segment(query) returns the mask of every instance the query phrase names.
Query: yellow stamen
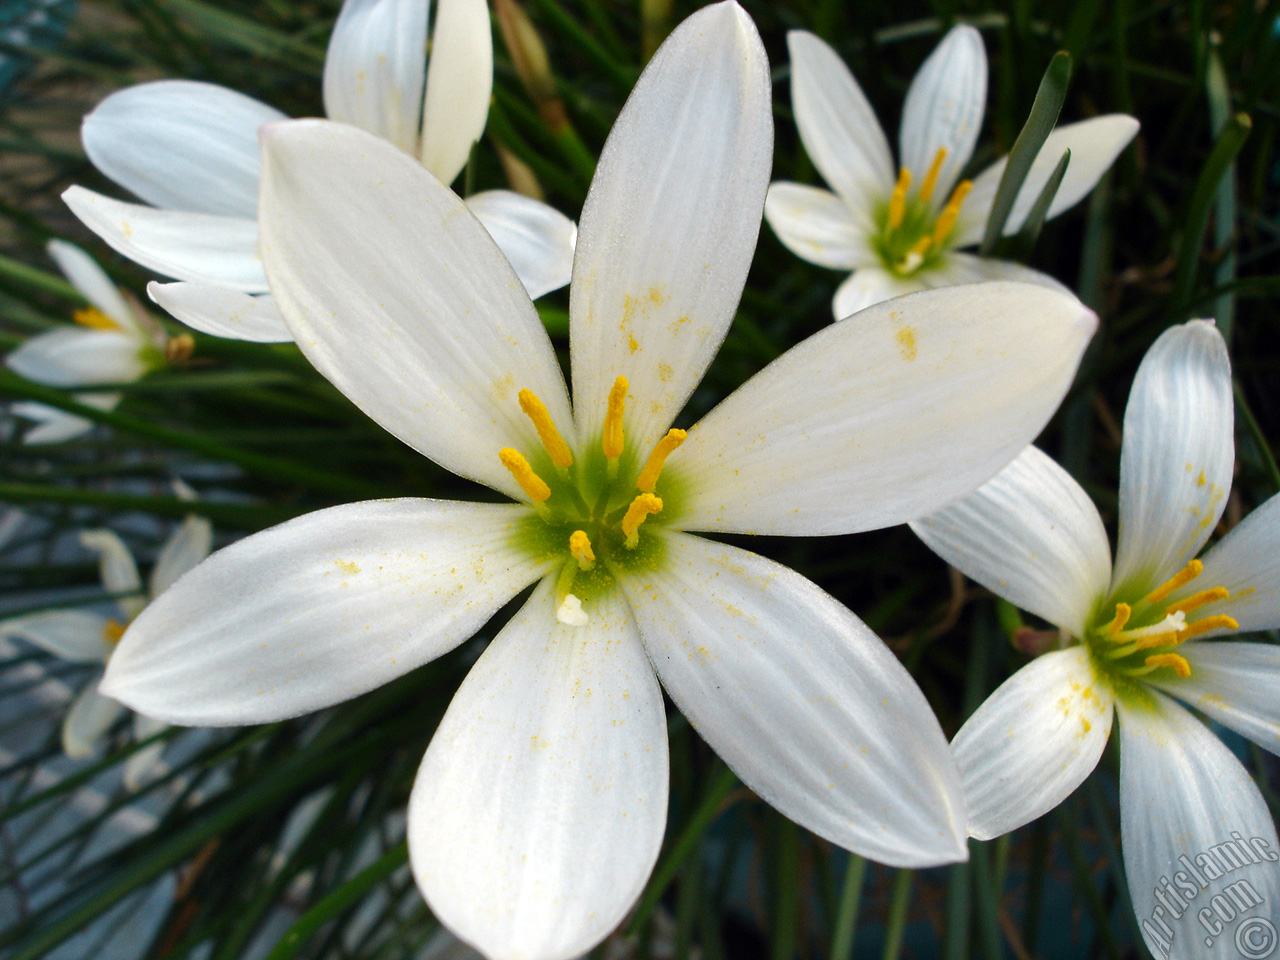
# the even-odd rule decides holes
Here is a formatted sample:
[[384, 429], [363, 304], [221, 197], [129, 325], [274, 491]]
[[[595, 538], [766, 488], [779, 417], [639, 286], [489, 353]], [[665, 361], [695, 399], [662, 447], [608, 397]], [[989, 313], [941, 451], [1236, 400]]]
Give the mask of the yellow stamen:
[[165, 346], [165, 360], [170, 363], [181, 363], [191, 358], [195, 349], [195, 342], [193, 336], [186, 334], [180, 334], [169, 339]]
[[941, 168], [944, 163], [948, 153], [946, 146], [939, 148], [931, 165], [921, 185], [919, 194], [921, 200], [927, 202], [931, 197], [937, 181]]
[[1116, 612], [1112, 621], [1103, 627], [1103, 631], [1110, 636], [1114, 636], [1120, 633], [1129, 620], [1131, 613], [1131, 609], [1128, 604], [1121, 602], [1116, 604]]
[[962, 205], [972, 188], [972, 180], [963, 180], [955, 188], [950, 198], [937, 219], [932, 237], [933, 243], [939, 245], [944, 242], [954, 226]]
[[104, 313], [96, 308], [89, 307], [73, 311], [73, 319], [76, 323], [93, 329], [113, 331], [121, 330], [120, 325]]
[[1145, 599], [1148, 603], [1158, 603], [1176, 590], [1193, 580], [1200, 575], [1203, 569], [1203, 564], [1197, 559], [1192, 559], [1184, 568], [1163, 584], [1147, 595]]
[[624, 448], [623, 419], [626, 395], [630, 384], [625, 376], [618, 376], [610, 390], [602, 440], [603, 451], [607, 459], [614, 460], [621, 456]]
[[582, 530], [575, 530], [569, 538], [569, 548], [571, 555], [577, 562], [580, 571], [589, 571], [594, 565], [595, 557], [587, 533]]
[[1234, 630], [1239, 630], [1239, 624], [1235, 619], [1227, 615], [1214, 615], [1191, 623], [1179, 634], [1179, 642], [1184, 642], [1189, 639], [1202, 635], [1212, 630], [1223, 628]]
[[109, 618], [104, 625], [102, 631], [102, 635], [105, 642], [113, 646], [119, 643], [128, 626], [113, 618]]
[[517, 451], [511, 448], [504, 448], [499, 451], [500, 460], [510, 472], [529, 498], [536, 503], [542, 503], [550, 497], [550, 488], [533, 470], [525, 457]]
[[527, 389], [523, 389], [517, 394], [521, 408], [534, 424], [540, 439], [556, 467], [561, 470], [567, 469], [572, 463], [572, 454], [555, 425], [546, 407], [534, 393]]
[[661, 511], [663, 507], [662, 500], [650, 493], [641, 493], [632, 501], [621, 523], [621, 528], [626, 538], [625, 545], [628, 549], [634, 549], [638, 544], [638, 529], [648, 516]]
[[1205, 605], [1229, 598], [1229, 592], [1225, 587], [1219, 586], [1192, 595], [1167, 607], [1165, 612], [1170, 613], [1180, 611], [1187, 613]]
[[1150, 635], [1139, 639], [1134, 645], [1133, 650], [1142, 650], [1180, 644], [1183, 640], [1182, 632], [1177, 630]]
[[911, 173], [907, 168], [902, 167], [899, 176], [889, 202], [887, 223], [890, 230], [897, 229], [901, 224], [905, 214], [906, 198], [912, 179]]
[[687, 436], [687, 431], [673, 428], [656, 444], [645, 466], [637, 478], [636, 488], [645, 493], [651, 493], [654, 489], [662, 469], [668, 456], [683, 443]]
[[1147, 666], [1152, 668], [1165, 667], [1171, 667], [1180, 678], [1188, 678], [1191, 674], [1190, 666], [1185, 658], [1177, 654], [1167, 653], [1149, 656], [1144, 661]]

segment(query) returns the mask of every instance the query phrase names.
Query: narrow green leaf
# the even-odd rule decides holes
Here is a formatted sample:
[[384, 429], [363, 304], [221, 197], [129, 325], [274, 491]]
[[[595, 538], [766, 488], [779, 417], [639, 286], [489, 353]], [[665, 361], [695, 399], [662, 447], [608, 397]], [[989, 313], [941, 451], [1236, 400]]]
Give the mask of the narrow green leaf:
[[1029, 211], [1026, 219], [1018, 234], [1025, 250], [1030, 251], [1038, 239], [1049, 210], [1060, 186], [1070, 161], [1070, 149], [1065, 150], [1062, 157], [1047, 181]]

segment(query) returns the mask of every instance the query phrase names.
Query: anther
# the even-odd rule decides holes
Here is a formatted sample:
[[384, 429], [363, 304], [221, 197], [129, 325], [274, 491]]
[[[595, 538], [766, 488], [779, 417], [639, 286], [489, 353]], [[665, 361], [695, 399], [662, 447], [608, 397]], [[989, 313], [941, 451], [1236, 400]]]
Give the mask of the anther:
[[1170, 613], [1178, 611], [1189, 613], [1200, 607], [1229, 598], [1229, 592], [1226, 587], [1218, 586], [1192, 595], [1167, 607], [1165, 612]]
[[499, 457], [504, 466], [508, 469], [527, 496], [536, 504], [544, 503], [550, 496], [550, 488], [533, 470], [524, 456], [513, 448], [504, 448], [499, 451]]
[[584, 572], [591, 570], [594, 565], [595, 557], [587, 533], [582, 530], [576, 530], [570, 535], [569, 546], [570, 554], [577, 562], [579, 570]]
[[121, 331], [120, 325], [97, 308], [89, 307], [74, 311], [72, 317], [75, 323], [94, 329], [112, 331]]
[[889, 202], [887, 223], [890, 230], [895, 230], [900, 226], [905, 215], [906, 199], [912, 179], [911, 173], [907, 168], [902, 167], [899, 176]]
[[566, 470], [572, 463], [572, 456], [568, 446], [561, 436], [544, 404], [533, 392], [527, 389], [522, 389], [517, 396], [522, 410], [533, 423], [541, 441], [555, 466], [560, 470]]
[[919, 195], [921, 200], [927, 202], [931, 197], [934, 190], [942, 167], [948, 154], [946, 146], [939, 148], [921, 185]]
[[181, 363], [191, 358], [195, 350], [195, 340], [190, 334], [180, 334], [167, 340], [165, 347], [165, 360], [170, 363]]
[[1193, 559], [1180, 571], [1146, 596], [1145, 600], [1152, 604], [1160, 602], [1176, 590], [1198, 577], [1203, 569], [1203, 563], [1197, 559]]
[[950, 198], [937, 219], [932, 237], [933, 243], [940, 245], [945, 241], [955, 224], [962, 205], [972, 188], [972, 180], [962, 180], [955, 188]]
[[1191, 670], [1188, 661], [1180, 655], [1171, 653], [1166, 653], [1149, 656], [1143, 662], [1150, 668], [1171, 667], [1179, 677], [1185, 679], [1191, 675]]
[[112, 646], [119, 644], [128, 626], [113, 618], [109, 618], [103, 626], [102, 631], [103, 640], [108, 644]]
[[659, 476], [668, 456], [683, 443], [687, 436], [687, 431], [673, 428], [669, 430], [665, 436], [658, 441], [636, 481], [636, 486], [641, 492], [650, 493], [654, 490]]
[[664, 506], [662, 500], [650, 493], [641, 493], [632, 501], [621, 523], [621, 529], [625, 536], [625, 546], [629, 549], [635, 549], [639, 543], [638, 530], [648, 516], [660, 512]]
[[1106, 625], [1101, 630], [1106, 634], [1113, 637], [1120, 633], [1129, 620], [1131, 613], [1131, 609], [1128, 604], [1121, 602], [1116, 604], [1116, 612], [1114, 618]]
[[610, 460], [615, 460], [622, 455], [624, 447], [623, 420], [626, 395], [630, 384], [625, 376], [618, 376], [610, 391], [602, 438], [603, 453]]
[[1202, 635], [1213, 630], [1220, 629], [1239, 630], [1239, 624], [1234, 618], [1227, 615], [1216, 615], [1203, 618], [1188, 625], [1179, 635], [1179, 642], [1184, 642], [1189, 639]]

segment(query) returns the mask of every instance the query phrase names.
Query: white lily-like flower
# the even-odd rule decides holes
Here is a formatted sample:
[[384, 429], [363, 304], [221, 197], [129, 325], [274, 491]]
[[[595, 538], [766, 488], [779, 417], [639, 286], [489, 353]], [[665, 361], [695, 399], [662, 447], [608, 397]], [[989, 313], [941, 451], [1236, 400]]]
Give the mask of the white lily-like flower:
[[1071, 296], [1015, 283], [924, 293], [826, 330], [784, 355], [686, 432], [669, 429], [730, 327], [757, 240], [772, 151], [769, 68], [753, 22], [734, 2], [696, 12], [672, 33], [641, 75], [605, 146], [584, 208], [571, 293], [572, 405], [550, 341], [515, 273], [461, 201], [402, 154], [351, 128], [311, 119], [265, 128], [261, 247], [274, 293], [302, 351], [363, 411], [436, 463], [514, 498], [507, 504], [398, 499], [331, 507], [245, 539], [211, 557], [135, 621], [111, 663], [103, 689], [139, 709], [181, 724], [242, 724], [296, 716], [363, 693], [456, 647], [531, 583], [534, 593], [491, 643], [460, 687], [428, 749], [408, 809], [411, 865], [434, 914], [489, 957], [558, 959], [581, 955], [614, 928], [641, 892], [662, 843], [668, 792], [666, 729], [660, 684], [741, 779], [787, 816], [839, 845], [899, 866], [935, 864], [965, 857], [958, 779], [931, 709], [906, 671], [863, 623], [808, 580], [765, 558], [684, 531], [833, 534], [893, 525], [949, 502], [995, 473], [1041, 428], [1066, 388], [1097, 319]]
[[[263, 342], [282, 342], [292, 338], [270, 296], [258, 251], [257, 199], [260, 162], [257, 132], [261, 124], [286, 119], [278, 110], [233, 90], [203, 82], [168, 80], [138, 84], [107, 96], [84, 120], [81, 139], [92, 163], [108, 177], [147, 204], [125, 203], [74, 185], [63, 198], [85, 225], [121, 254], [179, 283], [149, 284], [149, 295], [178, 320], [211, 335]], [[486, 0], [438, 0], [429, 64], [426, 60], [429, 0], [345, 0], [331, 36], [324, 67], [323, 96], [327, 117], [373, 132], [416, 158], [444, 183], [450, 184], [462, 170], [486, 123], [493, 78], [491, 26]], [[576, 234], [575, 223], [546, 204], [504, 189], [473, 194], [466, 202], [505, 253], [533, 298], [568, 283]]]
[[[170, 344], [162, 328], [136, 301], [126, 297], [86, 252], [71, 244], [53, 239], [46, 248], [65, 277], [91, 305], [72, 314], [77, 326], [48, 331], [32, 338], [5, 357], [5, 365], [25, 378], [48, 386], [70, 388], [133, 382], [165, 363]], [[24, 434], [25, 444], [55, 443], [72, 439], [92, 429], [93, 422], [39, 402], [19, 401], [8, 407], [13, 414], [38, 423]], [[122, 398], [118, 392], [78, 393], [78, 401], [103, 410], [113, 409]]]
[[976, 581], [1060, 628], [1065, 647], [1036, 658], [997, 689], [959, 731], [952, 744], [964, 777], [972, 835], [987, 839], [1016, 828], [1059, 804], [1095, 767], [1109, 736], [1114, 709], [1120, 714], [1122, 850], [1133, 903], [1148, 945], [1156, 956], [1194, 958], [1254, 956], [1237, 948], [1210, 901], [1230, 885], [1241, 896], [1253, 889], [1266, 916], [1280, 903], [1280, 844], [1261, 792], [1232, 753], [1168, 693], [1275, 753], [1280, 753], [1280, 647], [1266, 643], [1204, 642], [1208, 638], [1280, 627], [1280, 497], [1272, 497], [1200, 560], [1195, 559], [1223, 513], [1234, 467], [1232, 386], [1226, 346], [1212, 322], [1194, 321], [1164, 332], [1139, 367], [1124, 420], [1117, 557], [1114, 568], [1101, 518], [1085, 493], [1063, 469], [1033, 446], [972, 496], [912, 526], [931, 548]]
[[[129, 622], [175, 581], [210, 554], [213, 533], [209, 521], [191, 514], [176, 528], [159, 553], [145, 592], [134, 558], [117, 534], [107, 529], [84, 531], [80, 538], [83, 545], [99, 554], [101, 583], [108, 592], [126, 595], [115, 600], [118, 616], [113, 617], [86, 610], [61, 609], [0, 621], [0, 637], [23, 639], [69, 661], [108, 664]], [[117, 701], [99, 692], [96, 677], [86, 684], [68, 711], [62, 727], [63, 748], [68, 757], [79, 759], [92, 755], [103, 737], [126, 709]], [[165, 745], [158, 741], [131, 755], [125, 762], [123, 777], [127, 789], [136, 790], [158, 766]], [[134, 738], [141, 741], [165, 728], [165, 723], [139, 713], [133, 717]], [[189, 497], [195, 494], [181, 486], [180, 493]]]
[[[912, 291], [984, 280], [1011, 280], [1059, 286], [1050, 276], [1016, 263], [959, 252], [980, 241], [1007, 160], [1003, 158], [971, 181], [958, 179], [971, 158], [984, 116], [987, 85], [987, 62], [981, 34], [972, 26], [960, 25], [949, 31], [915, 76], [907, 94], [901, 126], [897, 177], [888, 143], [870, 105], [847, 66], [827, 43], [808, 31], [788, 33], [793, 110], [800, 137], [813, 164], [834, 192], [783, 180], [770, 186], [764, 217], [784, 244], [800, 258], [827, 268], [854, 271], [836, 290], [832, 310], [837, 320], [880, 301]], [[1019, 193], [1003, 231], [1008, 235], [1019, 230], [1066, 149], [1071, 159], [1047, 215], [1054, 216], [1082, 200], [1137, 132], [1137, 120], [1117, 113], [1063, 126], [1050, 133]]]

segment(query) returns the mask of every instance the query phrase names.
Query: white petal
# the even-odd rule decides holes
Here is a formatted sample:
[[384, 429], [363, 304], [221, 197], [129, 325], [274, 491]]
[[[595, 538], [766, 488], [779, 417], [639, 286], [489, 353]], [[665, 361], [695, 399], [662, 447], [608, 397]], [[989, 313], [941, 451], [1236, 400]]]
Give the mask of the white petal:
[[878, 528], [919, 518], [968, 493], [995, 474], [1031, 441], [1054, 411], [1071, 382], [1081, 353], [1096, 325], [1096, 317], [1072, 297], [1031, 285], [990, 283], [916, 293], [875, 306], [819, 332], [772, 363], [691, 429], [688, 439], [665, 468], [685, 486], [684, 504], [673, 504], [666, 521], [687, 529], [802, 535], [834, 534]]
[[926, 288], [990, 281], [1011, 281], [1037, 284], [1068, 293], [1070, 289], [1049, 275], [1019, 263], [993, 258], [983, 257], [956, 251], [949, 251], [936, 268], [921, 272], [919, 276]]
[[807, 154], [828, 184], [847, 202], [853, 216], [857, 217], [864, 230], [870, 230], [876, 204], [886, 202], [896, 179], [888, 143], [873, 110], [853, 76], [838, 54], [815, 34], [793, 29], [786, 35], [791, 62], [791, 99], [796, 123]]
[[51, 240], [47, 246], [47, 251], [65, 277], [90, 304], [125, 329], [134, 330], [137, 326], [133, 313], [120, 291], [99, 265], [82, 249], [72, 244], [59, 240]]
[[937, 179], [932, 198], [933, 205], [938, 208], [947, 201], [952, 187], [972, 155], [985, 111], [988, 66], [981, 34], [972, 26], [961, 24], [951, 29], [924, 63], [912, 81], [904, 106], [900, 134], [901, 164], [910, 170], [918, 185], [926, 176], [940, 149], [945, 148], [947, 153]]
[[493, 81], [492, 36], [488, 8], [484, 0], [439, 0], [432, 38], [431, 58], [428, 66], [422, 128], [421, 158], [423, 165], [445, 184], [451, 183], [466, 164], [473, 144], [480, 138], [486, 122]]
[[[109, 593], [125, 593], [141, 591], [141, 581], [134, 558], [118, 535], [107, 529], [81, 531], [80, 540], [83, 546], [99, 554], [100, 577], [103, 586]], [[132, 603], [134, 598], [128, 598], [120, 604]]]
[[1241, 631], [1270, 630], [1280, 627], [1280, 495], [1276, 495], [1252, 512], [1203, 558], [1203, 573], [1181, 593], [1190, 593], [1213, 586], [1223, 586], [1230, 592], [1230, 599], [1196, 611], [1196, 618], [1217, 614], [1227, 614], [1235, 618]]
[[1211, 321], [1193, 321], [1166, 330], [1149, 349], [1136, 374], [1125, 414], [1121, 464], [1118, 542], [1113, 583], [1119, 591], [1144, 595], [1180, 569], [1199, 552], [1223, 513], [1234, 467], [1234, 412], [1230, 365], [1223, 339]]
[[210, 522], [205, 518], [192, 515], [185, 518], [165, 543], [157, 558], [150, 578], [149, 591], [153, 599], [208, 556], [212, 548], [212, 528]]
[[491, 190], [471, 195], [464, 202], [494, 239], [499, 248], [511, 263], [531, 298], [535, 299], [567, 284], [571, 276], [577, 229], [573, 221], [545, 203], [508, 190]]
[[661, 694], [624, 602], [614, 594], [590, 602], [590, 622], [581, 628], [558, 625], [553, 615], [552, 582], [547, 580], [492, 643], [462, 684], [433, 738], [415, 782], [408, 813], [410, 855], [415, 876], [432, 910], [453, 932], [494, 960], [566, 960], [586, 952], [616, 927], [641, 893], [659, 850], [665, 825], [668, 783], [666, 726]]
[[899, 277], [876, 265], [868, 265], [859, 268], [839, 286], [833, 298], [832, 305], [834, 319], [841, 320], [869, 307], [889, 299], [928, 288], [919, 276]]
[[[1274, 946], [1275, 929], [1269, 925], [1280, 896], [1280, 846], [1270, 812], [1256, 785], [1231, 751], [1182, 707], [1153, 691], [1149, 703], [1119, 701], [1121, 749], [1120, 795], [1123, 860], [1133, 907], [1148, 947], [1157, 956], [1188, 960], [1239, 960], [1241, 956], [1260, 957], [1270, 954], [1247, 949], [1269, 935]], [[1211, 924], [1224, 915], [1232, 922]]]
[[110, 649], [103, 634], [108, 620], [99, 614], [78, 610], [53, 610], [0, 622], [0, 637], [21, 639], [34, 644], [64, 659], [75, 662], [105, 662]]
[[147, 715], [182, 725], [219, 725], [264, 722], [298, 715], [356, 696], [437, 657], [469, 637], [503, 604], [542, 572], [544, 567], [511, 544], [529, 512], [523, 507], [406, 499], [347, 504], [309, 514], [239, 541], [213, 555], [149, 605], [130, 628], [109, 661], [103, 691]]
[[[95, 426], [94, 421], [68, 413], [58, 408], [35, 402], [22, 401], [9, 405], [9, 412], [15, 416], [34, 421], [37, 425], [23, 433], [23, 444], [33, 445], [64, 442], [90, 432]], [[113, 409], [123, 399], [120, 393], [78, 393], [75, 398], [83, 404], [105, 410]]]
[[1033, 446], [1028, 448], [992, 479], [965, 498], [912, 524], [912, 528], [933, 551], [961, 572], [1022, 609], [1032, 612], [1076, 637], [1083, 637], [1086, 625], [1110, 585], [1111, 563], [1109, 542], [1098, 511], [1080, 485], [1052, 459]]
[[995, 690], [962, 727], [951, 744], [963, 778], [971, 835], [986, 840], [1005, 834], [1052, 810], [1076, 789], [1095, 768], [1106, 745], [1112, 725], [1114, 698], [1108, 686], [1097, 678], [1086, 649], [1079, 646], [1044, 654], [1022, 668]]
[[255, 216], [259, 167], [258, 126], [285, 118], [281, 112], [244, 94], [214, 84], [183, 80], [163, 80], [130, 86], [105, 98], [83, 121], [81, 136], [88, 157], [106, 176], [147, 203], [160, 208], [251, 219]]
[[423, 94], [428, 12], [428, 0], [345, 0], [332, 32], [324, 63], [323, 94], [326, 115], [333, 120], [354, 125], [386, 140], [412, 155], [418, 148], [418, 128]]
[[769, 186], [765, 206], [765, 218], [781, 242], [796, 255], [809, 262], [835, 269], [850, 269], [869, 261], [864, 231], [855, 219], [845, 201], [829, 191], [790, 182], [774, 182]]
[[737, 548], [677, 533], [664, 538], [665, 557], [661, 569], [631, 573], [620, 580], [638, 622], [642, 640], [666, 690], [692, 724], [743, 781], [778, 810], [807, 829], [843, 847], [887, 864], [916, 867], [965, 860], [964, 817], [958, 774], [932, 710], [908, 673], [874, 633], [839, 603], [792, 570]]
[[74, 701], [65, 718], [62, 729], [62, 740], [64, 752], [72, 759], [82, 759], [94, 754], [100, 741], [125, 710], [117, 701], [98, 693], [96, 681], [91, 680], [81, 691]]
[[264, 292], [267, 288], [257, 250], [257, 224], [252, 219], [202, 213], [158, 209], [115, 200], [74, 185], [63, 193], [63, 200], [77, 217], [113, 249], [137, 263], [164, 275], [178, 279], [224, 285], [248, 292]]
[[133, 382], [147, 372], [148, 366], [141, 356], [142, 346], [136, 337], [125, 332], [91, 329], [77, 325], [53, 330], [37, 335], [24, 343], [5, 358], [5, 363], [11, 370], [32, 381], [56, 387], [89, 386]]
[[626, 420], [627, 443], [646, 454], [683, 405], [724, 338], [739, 301], [757, 239], [772, 155], [772, 124], [768, 62], [753, 22], [737, 4], [726, 2], [702, 8], [678, 26], [648, 64], [627, 101], [605, 145], [583, 209], [571, 291], [571, 348], [575, 417], [584, 438], [594, 438], [602, 429], [609, 391], [619, 374], [628, 377], [631, 387]]
[[1280, 754], [1280, 703], [1275, 694], [1280, 685], [1280, 647], [1269, 644], [1234, 641], [1202, 642], [1196, 640], [1179, 649], [1192, 669], [1190, 677], [1150, 681], [1273, 753]]
[[[127, 790], [136, 791], [154, 777], [162, 774], [167, 769], [161, 758], [167, 744], [164, 740], [160, 740], [134, 753], [125, 761], [122, 780]], [[167, 724], [135, 713], [133, 720], [133, 740], [139, 742], [167, 728]]]
[[[1073, 206], [1086, 196], [1140, 129], [1137, 119], [1121, 114], [1110, 114], [1059, 127], [1051, 133], [1037, 156], [1017, 197], [1003, 231], [1007, 235], [1015, 233], [1022, 227], [1031, 208], [1066, 151], [1071, 150], [1070, 161], [1046, 216], [1053, 217]], [[965, 201], [952, 241], [954, 246], [965, 246], [979, 242], [982, 238], [987, 218], [1007, 162], [1007, 158], [1002, 158], [975, 178], [973, 189]]]
[[498, 459], [499, 450], [510, 445], [527, 453], [541, 448], [532, 424], [518, 406], [517, 393], [527, 387], [541, 398], [570, 446], [574, 446], [573, 425], [563, 379], [547, 334], [521, 283], [491, 238], [456, 195], [405, 155], [355, 128], [314, 120], [276, 125], [264, 137], [263, 251], [278, 305], [302, 350], [323, 374], [379, 424], [444, 467], [520, 498], [524, 494]]
[[220, 337], [257, 342], [290, 342], [292, 336], [270, 295], [251, 295], [228, 287], [188, 282], [160, 283], [153, 281], [147, 285], [147, 291], [152, 300], [181, 322], [200, 332]]

